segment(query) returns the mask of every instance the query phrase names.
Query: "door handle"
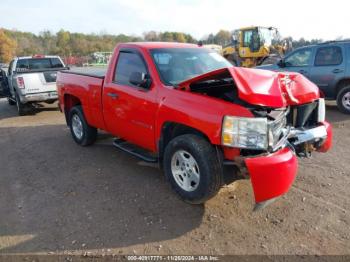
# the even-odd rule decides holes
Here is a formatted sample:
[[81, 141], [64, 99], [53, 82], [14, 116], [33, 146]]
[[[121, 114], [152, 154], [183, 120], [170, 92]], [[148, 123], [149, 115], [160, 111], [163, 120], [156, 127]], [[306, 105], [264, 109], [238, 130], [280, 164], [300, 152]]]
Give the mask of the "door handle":
[[303, 74], [307, 74], [307, 71], [305, 70], [299, 70], [299, 73]]
[[113, 99], [117, 99], [119, 97], [118, 94], [110, 92], [106, 94]]
[[335, 69], [331, 72], [336, 73], [340, 73], [344, 71], [341, 69]]

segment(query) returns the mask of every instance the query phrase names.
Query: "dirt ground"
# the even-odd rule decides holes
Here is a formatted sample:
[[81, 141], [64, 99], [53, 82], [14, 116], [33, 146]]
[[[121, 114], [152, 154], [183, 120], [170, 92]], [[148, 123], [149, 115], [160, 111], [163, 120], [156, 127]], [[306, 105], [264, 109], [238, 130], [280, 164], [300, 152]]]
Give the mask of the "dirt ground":
[[266, 208], [258, 212], [252, 212], [254, 204], [250, 180], [240, 181], [222, 189], [218, 195], [204, 205], [194, 206], [186, 204], [177, 198], [166, 183], [161, 171], [111, 146], [112, 138], [103, 133], [94, 146], [85, 148], [77, 146], [73, 141], [65, 124], [63, 115], [53, 106], [46, 106], [30, 116], [18, 117], [15, 108], [2, 99], [0, 103], [0, 253], [28, 253], [35, 254], [63, 252], [72, 254], [89, 251], [100, 254], [230, 254], [350, 254], [350, 117], [339, 113], [334, 105], [327, 105], [328, 120], [334, 125], [334, 147], [329, 154], [314, 154], [311, 159], [301, 159], [297, 178], [292, 188], [288, 193]]

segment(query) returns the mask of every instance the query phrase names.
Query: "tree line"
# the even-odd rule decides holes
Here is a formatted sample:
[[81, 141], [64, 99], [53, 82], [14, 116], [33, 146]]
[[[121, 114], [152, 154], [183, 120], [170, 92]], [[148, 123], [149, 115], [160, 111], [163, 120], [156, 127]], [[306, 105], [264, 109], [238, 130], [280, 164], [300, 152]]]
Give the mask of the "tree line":
[[[89, 57], [93, 52], [112, 51], [115, 45], [122, 42], [149, 41], [184, 42], [189, 43], [197, 43], [199, 39], [196, 39], [189, 34], [178, 32], [158, 32], [154, 31], [146, 32], [141, 36], [135, 36], [122, 34], [114, 35], [102, 33], [98, 34], [94, 34], [72, 33], [68, 31], [62, 30], [56, 33], [49, 31], [43, 31], [37, 35], [29, 32], [23, 32], [15, 30], [0, 29], [0, 63], [7, 63], [15, 56], [26, 56], [36, 54], [44, 54], [59, 55], [62, 57], [68, 57], [72, 56], [79, 57]], [[230, 43], [232, 38], [232, 32], [225, 30], [221, 30], [215, 34], [210, 34], [200, 40], [205, 44], [216, 44], [224, 46]], [[288, 39], [292, 42], [293, 48], [316, 43], [323, 41], [320, 39], [315, 39], [308, 41], [302, 38], [297, 40], [290, 37]]]

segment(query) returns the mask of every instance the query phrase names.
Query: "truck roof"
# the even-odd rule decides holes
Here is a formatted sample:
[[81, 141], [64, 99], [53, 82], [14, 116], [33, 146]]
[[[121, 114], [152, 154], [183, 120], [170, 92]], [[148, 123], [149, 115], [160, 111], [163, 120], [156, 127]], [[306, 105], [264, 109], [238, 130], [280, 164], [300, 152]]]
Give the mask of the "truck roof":
[[131, 42], [127, 43], [119, 44], [119, 46], [126, 47], [140, 47], [146, 49], [165, 48], [197, 48], [200, 46], [196, 44], [183, 43], [171, 42]]
[[55, 55], [34, 55], [32, 56], [27, 56], [15, 57], [15, 59], [19, 60], [24, 59], [28, 59], [43, 58], [59, 58], [59, 56]]
[[342, 44], [346, 45], [350, 44], [350, 40], [329, 40], [331, 41], [327, 41], [314, 44], [307, 45], [299, 47], [293, 50], [293, 51], [296, 50], [300, 49], [313, 47], [324, 46], [335, 44]]

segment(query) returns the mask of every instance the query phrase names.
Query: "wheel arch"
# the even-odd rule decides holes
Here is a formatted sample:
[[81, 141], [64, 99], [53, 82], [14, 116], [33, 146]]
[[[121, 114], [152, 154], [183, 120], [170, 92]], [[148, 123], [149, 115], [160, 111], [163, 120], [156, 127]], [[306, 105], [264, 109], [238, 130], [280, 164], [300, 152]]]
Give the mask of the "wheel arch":
[[79, 105], [83, 105], [82, 104], [81, 100], [77, 97], [71, 94], [65, 94], [64, 97], [64, 112], [67, 125], [68, 125], [68, 118], [70, 110], [75, 106]]
[[178, 122], [173, 122], [169, 121], [162, 124], [161, 130], [160, 137], [158, 141], [158, 152], [160, 163], [162, 166], [163, 153], [164, 155], [165, 148], [170, 141], [176, 137], [181, 136], [179, 135], [191, 134], [196, 135], [203, 138], [212, 144], [212, 143], [209, 138], [209, 136], [200, 130], [194, 127], [189, 126]]
[[341, 79], [340, 79], [336, 85], [336, 89], [335, 98], [337, 98], [338, 94], [342, 88], [348, 85], [350, 85], [350, 78], [343, 78]]

